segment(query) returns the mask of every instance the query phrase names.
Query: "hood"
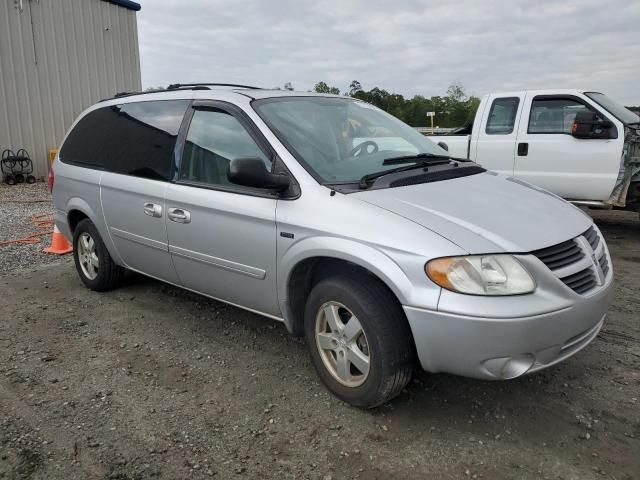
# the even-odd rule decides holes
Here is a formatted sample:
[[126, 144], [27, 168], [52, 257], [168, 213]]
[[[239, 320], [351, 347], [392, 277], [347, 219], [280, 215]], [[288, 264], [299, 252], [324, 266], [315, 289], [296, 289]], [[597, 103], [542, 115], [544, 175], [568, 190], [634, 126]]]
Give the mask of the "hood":
[[578, 208], [551, 193], [516, 179], [490, 172], [448, 180], [402, 187], [363, 191], [349, 195], [392, 212], [418, 224], [446, 238], [471, 254], [504, 252], [523, 253], [554, 245], [580, 235], [592, 225], [592, 220]]

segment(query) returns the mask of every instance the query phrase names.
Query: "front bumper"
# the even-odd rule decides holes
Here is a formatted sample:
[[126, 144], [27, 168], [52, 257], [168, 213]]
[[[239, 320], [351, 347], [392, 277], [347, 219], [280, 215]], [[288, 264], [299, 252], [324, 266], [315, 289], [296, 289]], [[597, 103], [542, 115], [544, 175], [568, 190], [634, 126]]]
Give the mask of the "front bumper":
[[431, 372], [442, 372], [483, 379], [509, 379], [548, 367], [564, 360], [588, 345], [597, 335], [604, 322], [613, 292], [611, 274], [606, 283], [594, 294], [579, 299], [569, 306], [550, 312], [532, 316], [501, 318], [461, 315], [404, 306], [404, 310], [412, 330], [420, 363], [425, 370]]

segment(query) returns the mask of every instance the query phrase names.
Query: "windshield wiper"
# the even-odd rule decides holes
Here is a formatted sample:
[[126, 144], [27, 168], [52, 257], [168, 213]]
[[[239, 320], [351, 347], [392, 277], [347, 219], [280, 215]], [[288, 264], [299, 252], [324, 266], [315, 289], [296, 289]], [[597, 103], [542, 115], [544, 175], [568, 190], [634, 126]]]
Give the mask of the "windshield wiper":
[[[440, 156], [423, 158], [423, 157], [412, 156], [410, 157], [399, 157], [391, 159], [394, 162], [388, 163], [386, 159], [383, 164], [399, 164], [412, 162], [411, 165], [389, 169], [364, 175], [359, 182], [359, 189], [366, 189], [370, 187], [372, 181], [384, 176], [395, 173], [437, 165], [446, 164], [451, 162], [451, 158], [444, 156]], [[412, 158], [412, 160], [407, 159]]]
[[408, 155], [388, 158], [383, 161], [383, 165], [394, 165], [417, 162], [418, 161], [422, 161], [419, 163], [429, 163], [424, 161], [424, 159], [442, 160], [453, 161], [467, 162], [470, 160], [466, 159], [456, 158], [449, 155], [440, 155], [429, 153], [420, 153], [415, 155]]

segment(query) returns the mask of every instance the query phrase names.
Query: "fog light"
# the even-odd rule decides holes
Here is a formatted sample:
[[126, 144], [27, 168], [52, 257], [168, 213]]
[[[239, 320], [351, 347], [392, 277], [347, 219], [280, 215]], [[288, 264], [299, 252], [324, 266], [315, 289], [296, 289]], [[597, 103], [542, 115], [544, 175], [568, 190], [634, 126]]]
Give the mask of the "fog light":
[[511, 357], [504, 357], [487, 360], [484, 364], [484, 366], [489, 373], [501, 379], [511, 379], [516, 378], [526, 373], [533, 365], [535, 361], [535, 355], [528, 353], [521, 354]]

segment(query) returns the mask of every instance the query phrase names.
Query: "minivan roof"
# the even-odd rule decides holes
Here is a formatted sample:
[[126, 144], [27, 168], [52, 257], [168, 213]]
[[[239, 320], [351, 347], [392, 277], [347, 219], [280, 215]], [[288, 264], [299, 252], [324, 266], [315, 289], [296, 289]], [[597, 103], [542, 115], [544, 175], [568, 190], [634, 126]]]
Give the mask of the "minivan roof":
[[279, 97], [299, 97], [304, 96], [327, 97], [344, 98], [343, 96], [331, 94], [273, 89], [263, 89], [255, 87], [227, 85], [225, 84], [212, 84], [208, 86], [204, 84], [186, 84], [183, 86], [173, 85], [164, 90], [141, 92], [123, 92], [116, 95], [114, 97], [101, 100], [100, 103], [117, 104], [137, 102], [143, 99], [146, 101], [166, 99], [192, 99], [196, 98], [203, 99], [218, 99], [220, 91], [224, 91], [226, 94], [233, 93], [255, 99], [259, 99]]

